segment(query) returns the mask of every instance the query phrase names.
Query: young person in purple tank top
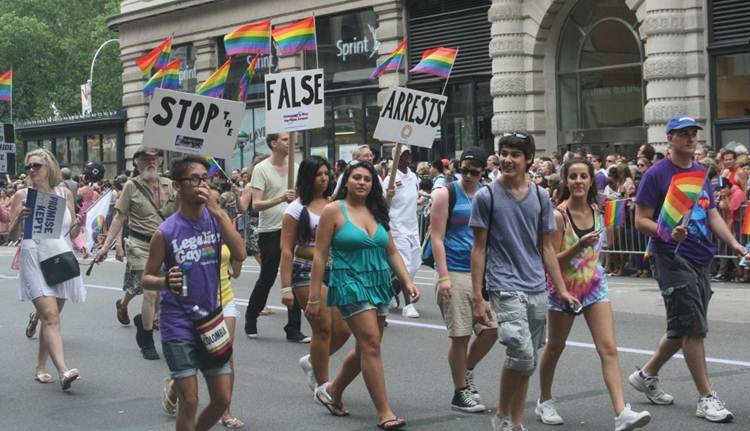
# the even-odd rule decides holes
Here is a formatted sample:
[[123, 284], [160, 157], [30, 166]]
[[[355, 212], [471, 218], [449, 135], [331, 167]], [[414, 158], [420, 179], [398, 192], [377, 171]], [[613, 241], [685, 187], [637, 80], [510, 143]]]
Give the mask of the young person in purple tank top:
[[[234, 260], [243, 261], [246, 256], [243, 240], [234, 227], [230, 218], [211, 197], [207, 174], [208, 164], [202, 157], [187, 156], [175, 161], [171, 168], [172, 179], [181, 201], [180, 210], [165, 220], [155, 232], [150, 244], [149, 255], [142, 281], [145, 289], [154, 290], [169, 289], [162, 293], [160, 301], [162, 347], [178, 397], [176, 430], [208, 430], [218, 422], [231, 401], [230, 364], [211, 362], [193, 326], [198, 314], [213, 312], [219, 305], [219, 270], [221, 245], [226, 243]], [[210, 394], [210, 402], [196, 419], [198, 401], [197, 372], [199, 368], [203, 374]], [[187, 276], [187, 297], [182, 293], [183, 273]], [[167, 275], [162, 275], [162, 268], [168, 269]]]

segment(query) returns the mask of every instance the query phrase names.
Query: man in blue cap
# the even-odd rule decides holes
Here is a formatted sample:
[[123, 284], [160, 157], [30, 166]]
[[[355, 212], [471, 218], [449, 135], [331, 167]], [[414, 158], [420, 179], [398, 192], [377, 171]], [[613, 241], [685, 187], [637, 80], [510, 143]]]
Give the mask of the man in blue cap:
[[747, 251], [733, 236], [717, 210], [710, 181], [706, 179], [692, 210], [686, 216], [687, 220], [675, 226], [670, 235], [662, 231], [662, 238], [657, 232], [657, 220], [675, 174], [705, 171], [693, 158], [697, 142], [697, 132], [703, 128], [691, 117], [679, 114], [669, 120], [666, 131], [671, 152], [669, 157], [654, 164], [643, 176], [636, 198], [635, 226], [638, 230], [651, 237], [651, 249], [656, 269], [656, 277], [665, 303], [667, 318], [667, 329], [654, 354], [645, 365], [629, 376], [629, 383], [655, 404], [668, 405], [673, 403], [674, 397], [660, 389], [658, 372], [674, 354], [681, 349], [700, 396], [695, 415], [711, 422], [730, 422], [734, 417], [710, 386], [705, 359], [704, 340], [708, 331], [707, 310], [711, 295], [710, 280], [710, 265], [716, 250], [709, 235], [710, 230], [739, 256], [747, 256]]

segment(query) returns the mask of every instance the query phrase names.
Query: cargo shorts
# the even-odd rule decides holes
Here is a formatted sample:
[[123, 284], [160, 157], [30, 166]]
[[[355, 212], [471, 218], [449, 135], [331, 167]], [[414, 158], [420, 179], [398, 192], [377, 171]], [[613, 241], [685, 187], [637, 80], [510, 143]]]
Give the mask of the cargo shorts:
[[661, 292], [666, 310], [667, 322], [667, 329], [666, 334], [668, 338], [680, 338], [684, 336], [705, 336], [708, 332], [708, 323], [707, 314], [710, 299], [713, 293], [710, 284], [710, 267], [691, 262], [680, 256], [659, 253], [654, 255], [656, 271], [655, 276]]
[[525, 377], [533, 374], [538, 362], [538, 350], [546, 344], [546, 330], [547, 292], [529, 293], [518, 291], [489, 291], [489, 297], [491, 305], [498, 317], [499, 331], [499, 342], [506, 347], [506, 359], [503, 367], [521, 372]]

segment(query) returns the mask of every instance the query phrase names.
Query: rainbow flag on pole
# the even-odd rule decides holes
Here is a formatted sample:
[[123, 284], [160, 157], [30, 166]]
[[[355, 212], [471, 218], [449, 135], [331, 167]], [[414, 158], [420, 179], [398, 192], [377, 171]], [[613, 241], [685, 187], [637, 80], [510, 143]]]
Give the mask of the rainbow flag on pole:
[[605, 227], [624, 227], [625, 211], [625, 206], [626, 200], [611, 200], [605, 202], [604, 208], [605, 212], [604, 217]]
[[272, 38], [276, 41], [280, 55], [288, 55], [297, 53], [303, 51], [314, 51], [317, 49], [315, 28], [315, 17], [314, 16], [289, 24], [274, 28], [272, 32]]
[[395, 71], [399, 69], [406, 52], [407, 40], [405, 40], [400, 43], [396, 49], [383, 60], [373, 71], [370, 76], [371, 81], [381, 76], [387, 71]]
[[179, 76], [181, 60], [176, 58], [165, 67], [154, 74], [144, 86], [144, 96], [151, 96], [154, 92], [156, 88], [173, 89], [179, 88]]
[[677, 174], [673, 176], [662, 206], [657, 222], [657, 234], [664, 241], [670, 241], [671, 237], [672, 231], [680, 222], [684, 217], [689, 215], [701, 192], [704, 186], [706, 178], [706, 172], [702, 171], [694, 171]]
[[443, 78], [448, 78], [457, 57], [458, 49], [452, 48], [440, 47], [426, 50], [423, 54], [420, 62], [409, 71], [411, 72], [431, 74]]
[[207, 173], [208, 177], [212, 177], [216, 175], [220, 172], [223, 172], [223, 170], [217, 161], [211, 156], [204, 156], [205, 159], [209, 165], [209, 166]]
[[260, 55], [256, 54], [241, 78], [239, 82], [239, 101], [245, 101], [248, 89], [251, 81], [254, 74], [258, 59]]
[[212, 97], [221, 98], [224, 92], [224, 88], [228, 75], [231, 63], [231, 58], [230, 58], [220, 67], [204, 82], [196, 89], [196, 94]]
[[270, 54], [271, 20], [266, 20], [260, 22], [244, 25], [231, 32], [224, 36], [224, 44], [226, 53], [228, 56], [240, 54]]
[[12, 70], [10, 70], [0, 75], [0, 101], [5, 101], [10, 102], [12, 97]]
[[169, 61], [171, 55], [172, 35], [170, 35], [158, 46], [135, 61], [137, 65], [144, 75], [148, 75], [151, 71], [154, 68], [158, 70], [165, 68]]

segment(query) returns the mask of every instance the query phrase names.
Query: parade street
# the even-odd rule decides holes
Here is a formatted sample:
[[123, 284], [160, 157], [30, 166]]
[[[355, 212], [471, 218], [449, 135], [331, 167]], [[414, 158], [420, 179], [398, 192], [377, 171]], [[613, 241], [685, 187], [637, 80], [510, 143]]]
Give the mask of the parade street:
[[[115, 318], [114, 300], [120, 297], [124, 265], [111, 259], [93, 269], [91, 277], [84, 277], [88, 290], [88, 300], [82, 305], [66, 304], [61, 318], [67, 364], [80, 370], [82, 377], [67, 394], [61, 391], [58, 382], [44, 386], [33, 380], [38, 338], [28, 340], [23, 334], [32, 305], [16, 301], [17, 273], [10, 270], [14, 248], [1, 248], [0, 267], [4, 268], [0, 282], [0, 340], [4, 347], [0, 362], [0, 430], [174, 430], [174, 419], [162, 413], [160, 406], [162, 382], [168, 371], [165, 361], [145, 361], [136, 347], [134, 326], [121, 326]], [[610, 295], [615, 311], [616, 329], [626, 400], [637, 410], [649, 409], [653, 417], [650, 430], [750, 430], [750, 351], [747, 340], [750, 317], [750, 285], [717, 283], [710, 312], [710, 332], [706, 343], [709, 370], [713, 386], [737, 419], [732, 424], [711, 424], [695, 417], [697, 394], [683, 359], [674, 358], [662, 371], [663, 388], [675, 396], [674, 406], [654, 406], [627, 384], [627, 376], [646, 359], [665, 330], [664, 311], [654, 279], [610, 278]], [[497, 399], [499, 374], [505, 349], [495, 348], [474, 373], [485, 405], [491, 410], [483, 414], [462, 414], [450, 409], [452, 389], [446, 357], [448, 341], [432, 288], [435, 273], [423, 267], [416, 280], [423, 293], [419, 319], [407, 319], [393, 311], [383, 340], [383, 359], [389, 398], [396, 413], [408, 420], [408, 430], [488, 430]], [[314, 400], [297, 362], [309, 346], [285, 342], [282, 329], [287, 317], [279, 306], [278, 282], [268, 302], [277, 313], [259, 320], [259, 338], [251, 341], [242, 334], [243, 318], [238, 321], [239, 335], [233, 347], [237, 376], [231, 411], [248, 425], [243, 429], [256, 431], [327, 430], [375, 430], [375, 412], [361, 377], [355, 381], [343, 398], [351, 417], [335, 418]], [[559, 363], [553, 390], [566, 425], [550, 428], [535, 420], [533, 409], [538, 393], [538, 373], [532, 377], [525, 422], [529, 430], [613, 430], [613, 417], [609, 397], [601, 377], [599, 361], [583, 318], [575, 324], [568, 346]], [[251, 258], [246, 261], [241, 278], [233, 282], [243, 312], [249, 292], [258, 275], [259, 265]], [[334, 356], [330, 372], [335, 373], [341, 362], [343, 351]], [[140, 297], [130, 305], [131, 319], [140, 309]], [[199, 385], [201, 406], [208, 398], [204, 384]], [[46, 370], [58, 380], [51, 363]], [[303, 332], [310, 334], [309, 325], [303, 324]]]

